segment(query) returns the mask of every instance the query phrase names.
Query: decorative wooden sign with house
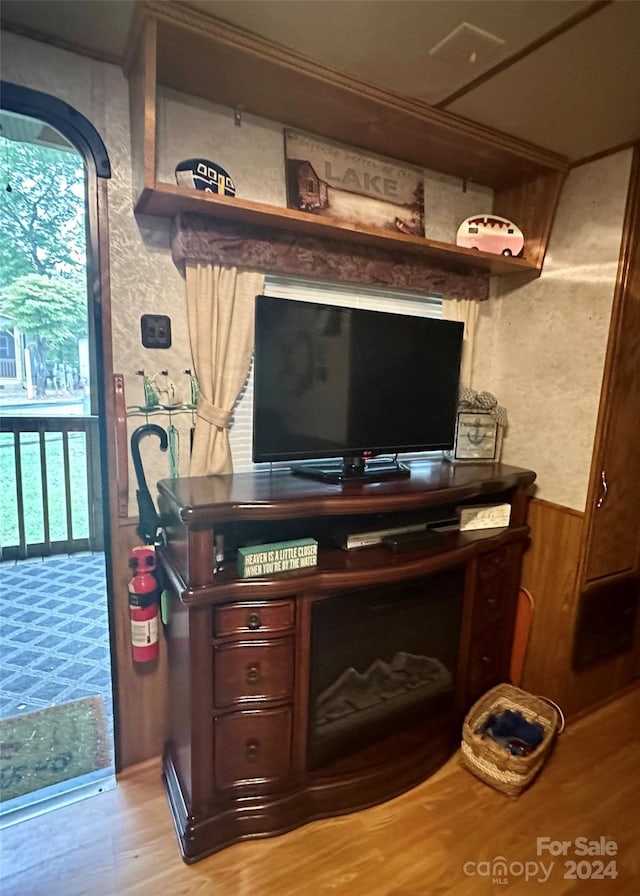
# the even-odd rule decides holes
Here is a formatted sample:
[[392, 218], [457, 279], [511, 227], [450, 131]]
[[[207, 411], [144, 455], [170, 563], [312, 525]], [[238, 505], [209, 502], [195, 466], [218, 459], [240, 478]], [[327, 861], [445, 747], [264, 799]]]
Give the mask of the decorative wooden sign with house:
[[293, 131], [284, 129], [285, 145], [287, 199], [288, 207], [337, 219], [359, 227], [373, 226], [386, 230], [424, 236], [424, 178], [421, 170], [360, 152]]

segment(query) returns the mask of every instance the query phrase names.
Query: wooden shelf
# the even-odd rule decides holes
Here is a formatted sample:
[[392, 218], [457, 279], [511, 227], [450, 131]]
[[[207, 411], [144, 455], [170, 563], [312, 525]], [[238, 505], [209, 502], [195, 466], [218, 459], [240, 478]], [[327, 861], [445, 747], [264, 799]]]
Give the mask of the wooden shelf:
[[[412, 461], [410, 478], [375, 483], [339, 484], [323, 483], [293, 475], [287, 469], [266, 473], [207, 476], [161, 480], [158, 484], [160, 513], [163, 519], [176, 518], [191, 531], [190, 539], [211, 540], [211, 531], [223, 523], [258, 528], [251, 531], [251, 541], [262, 540], [266, 523], [272, 532], [279, 521], [305, 520], [293, 537], [311, 536], [319, 541], [318, 567], [296, 573], [294, 586], [338, 588], [353, 586], [356, 582], [372, 584], [383, 579], [391, 581], [405, 574], [420, 575], [447, 563], [453, 551], [469, 559], [490, 539], [497, 546], [523, 534], [518, 529], [525, 523], [522, 511], [514, 508], [509, 529], [447, 534], [437, 554], [427, 550], [394, 555], [380, 545], [353, 552], [332, 547], [334, 527], [345, 528], [347, 515], [356, 519], [347, 521], [353, 532], [379, 527], [379, 514], [417, 514], [422, 522], [434, 507], [501, 500], [505, 494], [528, 487], [535, 480], [535, 473], [501, 464], [453, 464], [442, 460]], [[284, 594], [293, 587], [289, 577], [239, 578], [233, 561], [226, 558], [224, 567], [212, 578], [209, 558], [201, 569], [190, 569], [182, 539], [172, 539], [167, 551], [177, 576], [173, 584], [185, 603], [200, 605], [203, 601], [237, 599], [240, 593], [249, 597]], [[214, 542], [201, 550], [201, 557], [211, 558]], [[340, 521], [322, 522], [337, 515]]]
[[250, 201], [213, 194], [207, 194], [183, 187], [158, 183], [154, 189], [144, 189], [135, 207], [136, 213], [171, 218], [181, 212], [195, 212], [227, 220], [303, 234], [381, 248], [390, 251], [401, 251], [422, 254], [440, 263], [461, 265], [485, 270], [494, 275], [528, 272], [537, 273], [537, 265], [524, 259], [490, 254], [416, 236], [396, 234], [374, 227], [361, 227], [357, 230], [347, 224], [325, 217]]
[[286, 468], [253, 474], [213, 475], [159, 480], [158, 488], [162, 514], [176, 515], [181, 522], [195, 529], [207, 528], [222, 522], [257, 522], [348, 514], [357, 516], [405, 511], [419, 511], [448, 502], [458, 505], [476, 500], [487, 501], [501, 492], [531, 485], [535, 479], [535, 473], [500, 463], [452, 463], [438, 458], [408, 461], [412, 476], [381, 482], [323, 483], [321, 489], [315, 480], [294, 475]]
[[[137, 213], [169, 217], [187, 210], [223, 219], [399, 251], [418, 253], [442, 265], [481, 269], [500, 276], [516, 272], [540, 274], [563, 179], [568, 171], [567, 158], [411, 99], [393, 94], [329, 69], [245, 31], [170, 1], [158, 3], [146, 1], [139, 7], [125, 59], [125, 70], [129, 80], [135, 205]], [[159, 85], [354, 147], [491, 188], [494, 194], [493, 213], [514, 220], [526, 234], [523, 258], [502, 257], [465, 249], [450, 244], [369, 227], [355, 229], [338, 221], [245, 199], [203, 194], [156, 180], [156, 104]]]
[[459, 562], [469, 562], [479, 554], [522, 541], [528, 535], [528, 527], [522, 526], [476, 532], [448, 534], [441, 545], [435, 550], [417, 549], [404, 555], [395, 555], [381, 544], [351, 551], [321, 548], [317, 567], [270, 577], [240, 578], [234, 562], [228, 562], [216, 573], [213, 584], [189, 588], [172, 566], [168, 557], [161, 555], [161, 561], [167, 578], [184, 605], [191, 607], [222, 604], [232, 600], [250, 600], [275, 599], [289, 595], [293, 589], [301, 591], [337, 591], [357, 587], [372, 587], [378, 585], [390, 585], [412, 578], [431, 575], [452, 565], [452, 556]]

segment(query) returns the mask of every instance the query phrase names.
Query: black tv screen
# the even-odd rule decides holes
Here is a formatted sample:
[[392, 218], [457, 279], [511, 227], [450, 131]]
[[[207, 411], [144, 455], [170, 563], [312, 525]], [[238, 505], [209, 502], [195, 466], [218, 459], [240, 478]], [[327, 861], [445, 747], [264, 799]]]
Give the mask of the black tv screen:
[[[463, 333], [463, 323], [257, 295], [255, 307], [254, 409], [253, 460], [259, 462], [343, 458], [343, 471], [362, 474], [369, 457], [399, 453], [453, 448]], [[305, 467], [296, 467], [294, 472], [304, 472]]]

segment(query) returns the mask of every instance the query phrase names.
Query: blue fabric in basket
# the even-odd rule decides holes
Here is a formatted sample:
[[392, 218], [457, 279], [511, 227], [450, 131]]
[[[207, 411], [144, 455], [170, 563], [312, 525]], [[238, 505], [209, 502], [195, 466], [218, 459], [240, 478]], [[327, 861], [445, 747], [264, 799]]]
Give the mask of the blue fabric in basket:
[[527, 755], [535, 749], [542, 741], [544, 737], [544, 728], [538, 722], [528, 722], [519, 711], [504, 710], [498, 713], [490, 714], [480, 728], [480, 733], [487, 735], [510, 751], [514, 755]]

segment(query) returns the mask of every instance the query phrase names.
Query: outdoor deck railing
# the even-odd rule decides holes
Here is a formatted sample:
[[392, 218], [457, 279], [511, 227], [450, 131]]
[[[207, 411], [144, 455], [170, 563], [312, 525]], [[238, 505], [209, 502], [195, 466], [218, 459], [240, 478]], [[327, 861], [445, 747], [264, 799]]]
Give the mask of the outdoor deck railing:
[[64, 417], [3, 417], [0, 421], [0, 491], [3, 507], [0, 516], [0, 547], [2, 560], [19, 559], [80, 551], [100, 551], [104, 549], [101, 484], [97, 417], [68, 416]]
[[17, 367], [16, 360], [9, 358], [0, 358], [0, 379], [16, 379]]

